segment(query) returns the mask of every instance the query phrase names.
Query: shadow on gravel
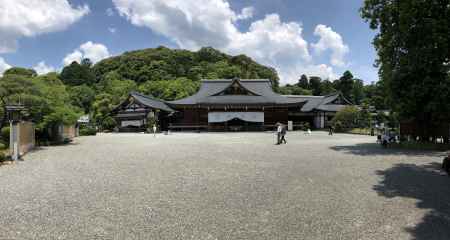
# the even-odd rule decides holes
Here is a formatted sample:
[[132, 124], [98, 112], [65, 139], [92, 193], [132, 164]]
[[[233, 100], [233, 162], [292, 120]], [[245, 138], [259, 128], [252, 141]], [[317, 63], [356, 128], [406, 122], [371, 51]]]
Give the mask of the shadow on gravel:
[[444, 153], [436, 151], [428, 151], [412, 150], [402, 149], [384, 148], [379, 145], [381, 144], [373, 143], [363, 143], [359, 144], [344, 146], [334, 146], [330, 147], [330, 149], [341, 152], [351, 154], [364, 156], [369, 155], [398, 155], [419, 156], [439, 157], [445, 155]]
[[450, 239], [450, 178], [445, 172], [441, 171], [441, 164], [437, 163], [433, 163], [425, 165], [405, 164], [398, 164], [391, 168], [383, 171], [377, 171], [378, 175], [382, 176], [382, 181], [372, 188], [381, 196], [388, 198], [402, 197], [418, 199], [417, 208], [430, 210], [419, 223], [413, 227], [404, 228], [417, 240], [439, 240]]

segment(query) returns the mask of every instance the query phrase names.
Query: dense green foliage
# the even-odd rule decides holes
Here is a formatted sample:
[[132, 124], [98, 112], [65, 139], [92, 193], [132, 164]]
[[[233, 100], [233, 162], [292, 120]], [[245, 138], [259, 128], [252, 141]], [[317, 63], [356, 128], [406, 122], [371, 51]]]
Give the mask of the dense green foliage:
[[378, 54], [377, 64], [380, 68], [381, 84], [388, 94], [389, 103], [400, 116], [401, 120], [412, 120], [421, 126], [421, 132], [417, 134], [424, 140], [429, 138], [435, 128], [447, 124], [450, 120], [450, 4], [448, 0], [432, 0], [428, 1], [418, 0], [401, 1], [397, 0], [366, 0], [361, 11], [362, 17], [369, 22], [372, 29], [379, 31], [374, 40], [374, 44]]
[[[6, 72], [0, 80], [0, 104], [2, 116], [1, 115], [0, 129], [6, 125], [6, 105], [13, 104], [23, 104], [27, 109], [27, 113], [25, 117], [33, 120], [37, 125], [38, 131], [60, 124], [75, 124], [79, 115], [80, 109], [71, 105], [70, 94], [66, 91], [66, 87], [55, 72], [39, 76], [32, 74], [32, 70], [28, 71], [18, 68], [17, 70]], [[2, 139], [7, 139], [3, 135]]]
[[80, 65], [79, 63], [74, 61], [69, 65], [64, 68], [61, 73], [61, 78], [66, 85], [84, 85], [82, 84], [90, 85], [94, 84], [95, 80], [95, 76], [91, 69], [92, 64], [90, 60], [88, 59], [83, 59], [82, 63]]
[[83, 126], [80, 126], [79, 132], [80, 136], [95, 136], [97, 133], [97, 129], [96, 131], [95, 127], [90, 126], [86, 126], [82, 125]]
[[332, 120], [332, 125], [336, 131], [344, 131], [352, 129], [358, 127], [358, 120], [360, 117], [360, 112], [358, 108], [353, 106], [348, 106], [350, 107], [346, 107], [338, 112], [336, 114]]
[[255, 62], [251, 59], [243, 55], [234, 56], [230, 56], [220, 52], [212, 48], [203, 48], [196, 52], [187, 51], [187, 50], [170, 49], [163, 47], [159, 47], [154, 49], [149, 49], [127, 52], [119, 56], [106, 59], [96, 64], [93, 68], [97, 81], [99, 81], [109, 72], [115, 71], [124, 79], [128, 79], [140, 84], [150, 81], [172, 80], [184, 77], [191, 80], [196, 81], [203, 79], [232, 78], [236, 77], [243, 78], [264, 78], [272, 80], [275, 86], [278, 86], [278, 76], [275, 70], [261, 65]]
[[374, 106], [378, 109], [386, 109], [387, 106], [384, 100], [385, 98], [385, 94], [380, 84], [376, 84], [364, 85], [363, 80], [354, 78], [350, 71], [344, 72], [342, 77], [333, 81], [328, 80], [322, 80], [320, 77], [314, 76], [309, 77], [303, 74], [295, 85], [288, 84], [280, 87], [275, 90], [281, 94], [288, 95], [308, 95], [323, 96], [338, 92], [341, 92], [346, 99], [357, 105], [365, 104]]
[[199, 81], [193, 81], [189, 79], [185, 78], [178, 78], [171, 81], [149, 81], [139, 86], [139, 92], [146, 94], [152, 95], [159, 98], [167, 100], [172, 100], [179, 99], [190, 96], [197, 92], [199, 85]]

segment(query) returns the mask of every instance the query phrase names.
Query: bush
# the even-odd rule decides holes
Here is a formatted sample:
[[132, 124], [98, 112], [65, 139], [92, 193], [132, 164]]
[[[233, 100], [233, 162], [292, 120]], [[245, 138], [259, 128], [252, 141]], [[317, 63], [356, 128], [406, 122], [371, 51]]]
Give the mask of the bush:
[[358, 123], [360, 116], [359, 109], [356, 107], [352, 106], [348, 106], [337, 112], [333, 119], [332, 120], [332, 126], [334, 127], [335, 131], [347, 131], [354, 128], [358, 127]]
[[1, 129], [0, 138], [1, 138], [7, 147], [9, 145], [10, 129], [9, 127], [5, 127]]
[[90, 127], [84, 126], [86, 127], [81, 127], [79, 132], [80, 136], [95, 136], [97, 132], [95, 128], [94, 127]]
[[116, 126], [117, 125], [116, 121], [111, 117], [109, 116], [104, 119], [103, 120], [101, 124], [104, 131], [105, 130], [113, 130]]
[[6, 157], [5, 153], [4, 153], [0, 151], [0, 162], [2, 162], [6, 160]]
[[2, 151], [6, 149], [7, 149], [6, 143], [5, 145], [1, 140], [0, 142], [0, 151]]

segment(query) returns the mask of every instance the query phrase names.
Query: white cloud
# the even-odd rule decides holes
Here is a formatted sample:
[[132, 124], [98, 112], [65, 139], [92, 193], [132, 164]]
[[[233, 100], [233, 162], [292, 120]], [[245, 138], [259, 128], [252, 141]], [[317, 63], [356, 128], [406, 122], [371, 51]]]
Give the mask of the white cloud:
[[109, 32], [113, 34], [117, 32], [117, 29], [113, 27], [109, 27], [108, 30]]
[[103, 59], [111, 56], [106, 46], [102, 45], [104, 44], [94, 43], [90, 41], [89, 41], [79, 46], [81, 47], [74, 50], [73, 52], [68, 54], [63, 60], [64, 67], [65, 66], [70, 64], [74, 61], [77, 61], [79, 64], [83, 58], [88, 58], [94, 63], [95, 63]]
[[10, 68], [11, 68], [11, 64], [10, 66], [1, 56], [0, 58], [0, 78], [3, 75], [4, 71], [5, 71]]
[[321, 37], [318, 42], [312, 45], [313, 49], [319, 54], [327, 50], [331, 50], [331, 57], [330, 61], [332, 65], [337, 66], [345, 66], [345, 59], [344, 61], [345, 56], [349, 51], [349, 46], [345, 45], [341, 36], [330, 27], [320, 24], [315, 27], [314, 35]]
[[245, 7], [245, 9], [244, 7], [239, 15], [237, 15], [236, 19], [239, 20], [243, 20], [252, 18], [254, 14], [255, 9], [253, 8], [255, 7]]
[[33, 68], [37, 73], [37, 74], [41, 75], [42, 74], [46, 74], [50, 72], [54, 72], [57, 70], [54, 67], [46, 65], [45, 61], [42, 61], [37, 64], [38, 65], [33, 66]]
[[89, 7], [86, 5], [74, 7], [66, 0], [16, 0], [12, 1], [8, 0], [0, 0], [0, 53], [12, 52], [16, 50], [17, 46], [17, 40], [22, 37], [32, 37], [41, 34], [64, 30], [89, 12]]
[[[252, 22], [247, 31], [240, 31], [236, 25], [236, 20], [253, 18], [254, 7], [245, 7], [239, 14], [232, 10], [227, 0], [194, 0], [190, 1], [180, 0], [112, 0], [118, 13], [129, 20], [134, 25], [147, 27], [158, 33], [171, 39], [180, 47], [192, 50], [197, 50], [204, 46], [211, 46], [231, 54], [245, 54], [253, 58], [260, 63], [274, 67], [279, 72], [282, 83], [296, 82], [299, 76], [304, 73], [330, 77], [335, 75], [332, 68], [323, 64], [315, 64], [309, 52], [308, 45], [302, 35], [303, 28], [301, 24], [296, 22], [282, 22], [278, 14], [270, 14], [259, 20]], [[321, 74], [315, 74], [322, 70]]]
[[114, 11], [115, 10], [111, 8], [107, 8], [106, 11], [106, 15], [112, 17], [110, 16], [114, 16], [115, 15]]

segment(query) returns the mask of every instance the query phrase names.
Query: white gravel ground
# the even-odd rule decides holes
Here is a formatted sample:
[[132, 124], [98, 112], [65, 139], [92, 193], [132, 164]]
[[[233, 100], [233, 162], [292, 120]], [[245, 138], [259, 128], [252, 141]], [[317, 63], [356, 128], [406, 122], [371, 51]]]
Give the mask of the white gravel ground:
[[374, 144], [375, 137], [348, 135], [335, 135], [331, 137], [322, 132], [315, 132], [310, 136], [295, 132], [287, 135], [288, 145], [274, 146], [275, 136], [271, 133], [175, 133], [171, 135], [117, 134], [104, 134], [93, 137], [80, 137], [71, 145], [43, 148], [25, 156], [24, 161], [0, 167], [0, 239], [261, 239], [418, 239], [422, 240], [450, 239], [450, 178], [438, 170], [443, 153], [385, 150]]

